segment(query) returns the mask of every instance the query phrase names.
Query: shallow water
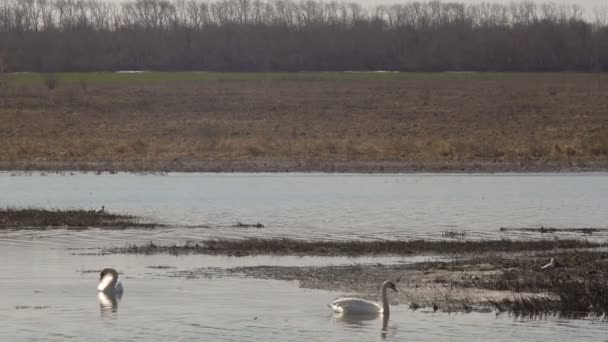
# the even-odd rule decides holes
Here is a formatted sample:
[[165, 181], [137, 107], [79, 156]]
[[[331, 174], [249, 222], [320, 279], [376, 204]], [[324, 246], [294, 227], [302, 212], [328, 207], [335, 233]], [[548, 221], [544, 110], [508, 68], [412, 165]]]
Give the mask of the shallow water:
[[[244, 258], [199, 256], [73, 255], [67, 245], [47, 244], [40, 240], [16, 244], [2, 239], [0, 246], [4, 262], [0, 264], [0, 341], [62, 341], [66, 340], [117, 341], [217, 340], [222, 341], [348, 341], [393, 340], [445, 341], [464, 340], [529, 341], [548, 340], [559, 341], [604, 339], [607, 327], [606, 322], [561, 319], [523, 320], [492, 313], [451, 314], [419, 310], [414, 312], [405, 305], [394, 305], [385, 332], [380, 319], [363, 321], [342, 319], [331, 314], [326, 304], [342, 293], [325, 291], [300, 289], [296, 283], [223, 276], [195, 277], [175, 277], [175, 273], [203, 267], [227, 267], [262, 264], [298, 264], [297, 258]], [[113, 266], [120, 270], [125, 293], [114, 305], [109, 298], [98, 297], [96, 286], [99, 270], [106, 266]], [[368, 260], [303, 258], [302, 264], [350, 263]]]
[[[73, 207], [98, 208], [104, 205], [111, 211], [129, 212], [173, 227], [147, 231], [144, 235], [140, 231], [100, 232], [96, 240], [117, 243], [141, 239], [157, 241], [199, 239], [217, 237], [287, 237], [311, 239], [406, 239], [410, 238], [441, 239], [444, 231], [465, 231], [466, 238], [539, 237], [539, 233], [519, 232], [499, 233], [499, 227], [608, 227], [608, 174], [499, 174], [495, 175], [463, 174], [348, 175], [340, 174], [194, 174], [142, 175], [122, 173], [113, 175], [77, 174], [70, 176], [51, 174], [43, 177], [38, 175], [0, 173], [0, 206], [35, 206], [59, 208]], [[248, 223], [262, 222], [266, 228], [232, 228], [237, 221]], [[30, 237], [56, 236], [62, 232], [31, 232]], [[558, 233], [560, 237], [572, 236], [581, 237], [581, 233]], [[64, 232], [63, 236], [73, 236], [76, 232]], [[605, 233], [597, 233], [593, 236], [607, 237]], [[555, 234], [543, 234], [551, 238]]]
[[[381, 320], [347, 321], [333, 316], [325, 305], [342, 293], [300, 289], [297, 283], [234, 277], [209, 272], [207, 277], [187, 277], [188, 272], [202, 267], [217, 268], [262, 265], [293, 265], [298, 266], [363, 263], [407, 263], [425, 260], [430, 257], [352, 258], [278, 257], [263, 256], [242, 258], [198, 255], [182, 256], [156, 255], [96, 255], [99, 248], [153, 240], [166, 242], [213, 237], [281, 236], [322, 239], [441, 238], [441, 232], [450, 229], [467, 231], [467, 238], [540, 237], [536, 234], [498, 233], [499, 226], [605, 227], [608, 217], [607, 174], [487, 175], [266, 175], [178, 174], [159, 176], [125, 174], [96, 176], [92, 174], [33, 176], [0, 174], [0, 205], [97, 208], [104, 205], [111, 210], [126, 211], [168, 224], [173, 227], [145, 230], [129, 229], [116, 231], [98, 230], [0, 231], [0, 341], [62, 341], [66, 340], [107, 341], [227, 340], [232, 341], [368, 341], [372, 340], [473, 341], [604, 340], [608, 327], [605, 322], [554, 318], [526, 320], [490, 313], [451, 314], [420, 310], [413, 312], [405, 305], [394, 306], [384, 334]], [[125, 296], [114, 304], [107, 298], [98, 298], [96, 291], [99, 270], [107, 265], [119, 269], [125, 288]], [[230, 228], [236, 221], [265, 223], [264, 229]], [[184, 228], [192, 225], [208, 225], [212, 228]]]

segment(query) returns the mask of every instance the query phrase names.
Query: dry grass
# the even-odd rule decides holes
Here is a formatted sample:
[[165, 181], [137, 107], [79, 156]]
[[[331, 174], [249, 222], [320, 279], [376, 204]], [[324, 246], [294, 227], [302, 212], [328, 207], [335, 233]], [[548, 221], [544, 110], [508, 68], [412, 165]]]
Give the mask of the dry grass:
[[429, 76], [357, 79], [321, 77], [239, 78], [238, 74], [227, 79], [173, 80], [163, 82], [113, 81], [103, 82], [80, 75], [75, 82], [60, 80], [61, 85], [52, 90], [44, 82], [13, 82], [7, 105], [0, 108], [0, 145], [0, 167], [7, 169], [47, 168], [56, 169], [203, 170], [257, 170], [390, 171], [426, 169], [441, 170], [510, 170], [582, 168], [605, 168], [608, 163], [608, 92], [594, 89], [594, 76], [581, 74], [495, 74], [485, 77], [441, 77]]

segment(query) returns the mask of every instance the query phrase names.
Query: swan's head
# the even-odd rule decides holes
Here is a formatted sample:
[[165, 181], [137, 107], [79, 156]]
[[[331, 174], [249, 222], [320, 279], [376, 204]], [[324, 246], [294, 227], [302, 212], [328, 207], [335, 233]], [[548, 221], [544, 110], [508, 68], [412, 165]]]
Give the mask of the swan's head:
[[118, 279], [118, 273], [115, 269], [111, 268], [105, 268], [101, 271], [99, 280], [101, 281], [106, 275], [111, 275], [114, 279]]
[[383, 288], [389, 288], [396, 292], [398, 292], [395, 285], [392, 281], [385, 281], [383, 284]]

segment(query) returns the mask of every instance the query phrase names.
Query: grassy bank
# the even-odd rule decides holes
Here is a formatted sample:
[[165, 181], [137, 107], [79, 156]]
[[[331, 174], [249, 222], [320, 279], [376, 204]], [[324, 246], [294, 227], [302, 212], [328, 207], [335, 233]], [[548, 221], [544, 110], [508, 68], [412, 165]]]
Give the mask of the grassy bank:
[[521, 171], [608, 170], [608, 146], [607, 87], [602, 87], [601, 76], [593, 74], [539, 73], [221, 73], [196, 72], [172, 73], [152, 72], [136, 74], [104, 73], [73, 73], [53, 75], [26, 73], [9, 75], [6, 95], [0, 102], [0, 142], [5, 147], [0, 152], [0, 169], [170, 171], [317, 171], [340, 172], [461, 171]]
[[106, 211], [77, 209], [53, 209], [31, 208], [9, 208], [0, 208], [0, 228], [14, 228], [18, 229], [27, 228], [62, 228], [66, 227], [73, 228], [102, 227], [107, 228], [136, 227], [149, 227], [154, 225], [139, 222], [138, 218], [132, 215], [111, 213]]
[[240, 240], [209, 240], [198, 243], [190, 242], [180, 245], [159, 245], [152, 243], [141, 245], [131, 245], [124, 247], [114, 247], [106, 249], [107, 253], [126, 254], [170, 254], [174, 255], [187, 254], [211, 254], [240, 256], [255, 255], [300, 255], [333, 256], [397, 255], [405, 255], [429, 253], [468, 254], [468, 253], [544, 251], [579, 248], [591, 248], [603, 246], [602, 244], [580, 240], [546, 240], [524, 241], [502, 240], [467, 241], [429, 241], [423, 240], [401, 241], [312, 241], [285, 239], [262, 239], [252, 238]]

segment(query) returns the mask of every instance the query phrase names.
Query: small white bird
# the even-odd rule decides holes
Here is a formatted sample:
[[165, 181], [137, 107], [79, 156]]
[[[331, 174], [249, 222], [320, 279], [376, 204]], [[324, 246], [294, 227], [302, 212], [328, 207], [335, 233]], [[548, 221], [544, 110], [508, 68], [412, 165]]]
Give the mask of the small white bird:
[[389, 306], [387, 294], [387, 289], [389, 288], [396, 292], [398, 292], [393, 282], [389, 281], [385, 281], [382, 285], [381, 290], [382, 306], [374, 302], [358, 298], [341, 298], [334, 301], [328, 306], [335, 312], [344, 315], [381, 315], [389, 316]]
[[118, 295], [122, 295], [123, 291], [123, 286], [119, 278], [118, 273], [115, 269], [111, 268], [106, 268], [101, 271], [99, 283], [97, 289], [100, 293], [101, 292]]
[[547, 264], [541, 267], [541, 270], [554, 270], [555, 268], [555, 259], [553, 258], [551, 258], [550, 262]]

